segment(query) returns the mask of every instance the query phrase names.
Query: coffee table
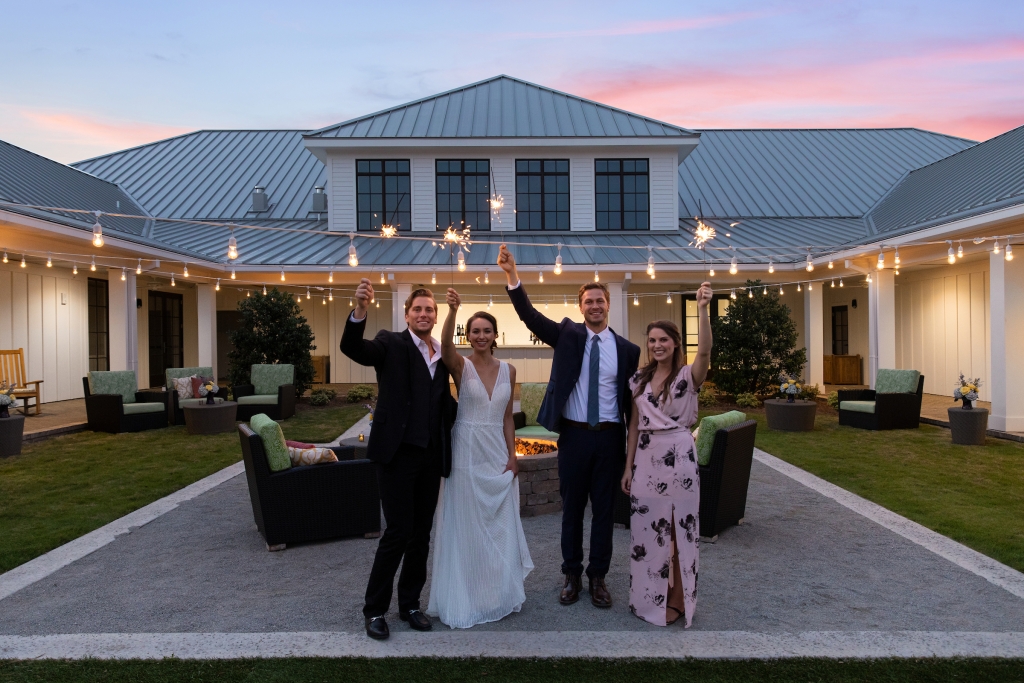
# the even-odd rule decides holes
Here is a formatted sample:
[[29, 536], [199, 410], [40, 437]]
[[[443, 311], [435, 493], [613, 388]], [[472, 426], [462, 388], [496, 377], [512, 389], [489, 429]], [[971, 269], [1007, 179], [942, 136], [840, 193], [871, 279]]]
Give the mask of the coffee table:
[[817, 405], [816, 401], [797, 400], [790, 402], [784, 399], [770, 399], [763, 402], [769, 429], [780, 431], [813, 431]]
[[188, 434], [214, 434], [235, 431], [237, 408], [237, 403], [233, 401], [224, 401], [212, 404], [188, 405], [182, 407], [184, 414]]

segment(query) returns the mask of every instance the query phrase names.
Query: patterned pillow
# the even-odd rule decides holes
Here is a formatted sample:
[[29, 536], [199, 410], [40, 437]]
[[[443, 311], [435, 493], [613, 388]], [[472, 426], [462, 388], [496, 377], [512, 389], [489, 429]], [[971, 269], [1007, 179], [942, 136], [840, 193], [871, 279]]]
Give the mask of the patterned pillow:
[[182, 378], [172, 378], [174, 388], [178, 393], [178, 398], [180, 399], [195, 398], [192, 386], [191, 377], [184, 377]]
[[207, 392], [204, 385], [209, 381], [214, 379], [210, 376], [194, 376], [190, 377], [193, 396], [197, 398], [201, 398], [206, 396]]
[[280, 425], [265, 414], [260, 413], [252, 417], [250, 421], [250, 427], [261, 439], [270, 470], [274, 472], [286, 470], [291, 467], [291, 460]]
[[291, 461], [293, 467], [334, 462], [339, 460], [331, 449], [318, 447], [306, 448], [299, 448], [289, 447], [288, 451]]

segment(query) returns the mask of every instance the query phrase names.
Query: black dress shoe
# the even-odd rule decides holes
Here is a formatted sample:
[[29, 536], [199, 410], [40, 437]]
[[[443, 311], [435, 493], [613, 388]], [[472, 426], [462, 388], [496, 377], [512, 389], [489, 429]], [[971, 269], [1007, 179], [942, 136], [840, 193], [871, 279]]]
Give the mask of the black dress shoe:
[[389, 638], [389, 628], [383, 615], [376, 617], [367, 617], [365, 620], [365, 627], [367, 635], [373, 639], [382, 640]]
[[560, 604], [568, 606], [577, 602], [579, 598], [579, 593], [581, 589], [581, 577], [566, 573], [564, 586], [560, 594], [559, 599]]
[[593, 577], [589, 579], [589, 592], [591, 596], [592, 603], [595, 607], [604, 608], [610, 608], [612, 605], [612, 599], [606, 585], [603, 577]]
[[419, 610], [400, 611], [399, 616], [402, 621], [408, 622], [411, 628], [418, 631], [430, 631], [432, 628], [432, 623], [430, 619]]

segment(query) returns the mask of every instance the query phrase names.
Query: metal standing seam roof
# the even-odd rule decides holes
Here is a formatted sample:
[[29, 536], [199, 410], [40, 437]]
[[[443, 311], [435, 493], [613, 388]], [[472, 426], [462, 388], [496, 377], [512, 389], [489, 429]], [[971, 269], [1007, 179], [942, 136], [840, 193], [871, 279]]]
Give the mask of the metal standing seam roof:
[[417, 138], [614, 137], [698, 137], [693, 131], [507, 76], [501, 75], [489, 79], [310, 132], [306, 138]]
[[968, 140], [910, 128], [897, 129], [857, 129], [701, 130], [701, 143], [679, 166], [680, 215], [692, 217], [698, 213], [698, 201], [705, 217], [740, 218], [823, 218], [862, 217], [906, 172], [942, 159], [977, 144]]
[[896, 234], [1017, 204], [1024, 204], [1024, 125], [956, 154], [910, 172], [904, 180], [870, 212], [868, 217], [874, 231], [879, 234]]
[[[51, 160], [0, 140], [0, 200], [35, 206], [47, 206], [139, 215], [146, 215], [145, 210], [128, 194], [116, 184]], [[0, 205], [0, 209], [53, 220], [77, 227], [90, 227], [96, 219], [88, 214], [40, 210]], [[109, 216], [100, 219], [103, 226], [123, 233], [142, 235], [147, 221]]]

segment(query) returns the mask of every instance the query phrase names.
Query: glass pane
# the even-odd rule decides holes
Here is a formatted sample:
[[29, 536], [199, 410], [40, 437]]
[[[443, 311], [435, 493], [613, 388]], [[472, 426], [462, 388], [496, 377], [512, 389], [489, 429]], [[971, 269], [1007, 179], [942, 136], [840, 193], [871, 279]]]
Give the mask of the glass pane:
[[436, 163], [436, 170], [439, 172], [448, 172], [448, 162], [446, 161], [438, 160]]
[[635, 165], [635, 171], [646, 172], [648, 169], [648, 160], [636, 160]]
[[597, 173], [598, 172], [606, 172], [608, 169], [608, 165], [607, 161], [597, 160], [595, 163]]
[[560, 172], [568, 173], [569, 169], [569, 164], [568, 160], [561, 160], [557, 162], [557, 171]]
[[369, 171], [369, 161], [357, 161], [357, 173], [364, 173]]
[[381, 161], [369, 161], [370, 172], [376, 173], [380, 173], [382, 170], [382, 165]]
[[719, 317], [724, 317], [727, 313], [731, 300], [727, 298], [723, 298], [718, 300], [718, 313]]
[[521, 173], [522, 172], [526, 172], [528, 169], [529, 162], [525, 160], [516, 160], [516, 171]]
[[687, 317], [691, 316], [696, 317], [698, 314], [698, 309], [696, 300], [691, 299], [687, 299], [685, 307]]
[[566, 176], [558, 176], [557, 179], [556, 191], [563, 193], [569, 193], [569, 178]]
[[385, 172], [389, 173], [393, 173], [397, 171], [397, 162], [393, 160], [388, 160], [384, 162], [384, 168]]
[[624, 160], [622, 163], [622, 170], [625, 172], [633, 172], [635, 167], [635, 162], [632, 160]]

